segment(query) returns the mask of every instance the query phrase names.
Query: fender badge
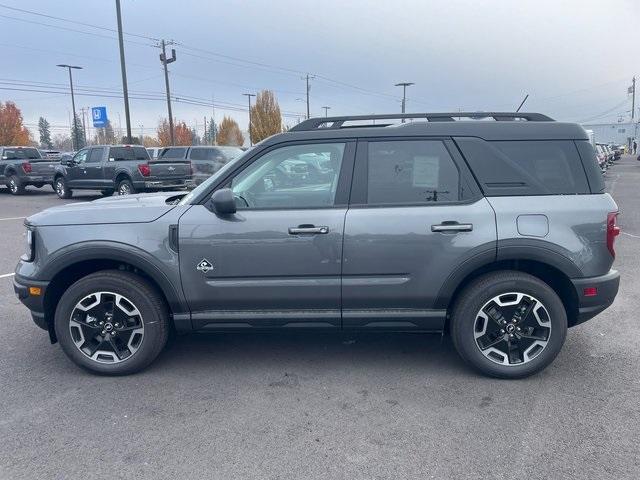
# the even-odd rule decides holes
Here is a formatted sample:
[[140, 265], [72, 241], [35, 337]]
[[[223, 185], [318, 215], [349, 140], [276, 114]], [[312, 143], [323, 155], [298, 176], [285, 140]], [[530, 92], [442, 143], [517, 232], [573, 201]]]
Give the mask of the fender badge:
[[201, 272], [206, 273], [214, 268], [212, 264], [205, 258], [203, 258], [197, 265], [196, 269]]

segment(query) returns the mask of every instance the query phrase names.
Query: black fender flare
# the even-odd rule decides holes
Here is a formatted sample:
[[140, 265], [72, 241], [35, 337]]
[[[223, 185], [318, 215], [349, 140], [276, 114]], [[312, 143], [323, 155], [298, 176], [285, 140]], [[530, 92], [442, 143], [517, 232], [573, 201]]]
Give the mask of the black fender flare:
[[158, 285], [164, 295], [173, 314], [188, 314], [189, 310], [181, 288], [172, 284], [165, 272], [165, 266], [150, 254], [137, 247], [117, 242], [103, 241], [92, 241], [73, 244], [64, 247], [51, 255], [46, 264], [38, 274], [38, 280], [50, 281], [58, 274], [71, 265], [90, 260], [108, 260], [126, 263], [144, 272]]

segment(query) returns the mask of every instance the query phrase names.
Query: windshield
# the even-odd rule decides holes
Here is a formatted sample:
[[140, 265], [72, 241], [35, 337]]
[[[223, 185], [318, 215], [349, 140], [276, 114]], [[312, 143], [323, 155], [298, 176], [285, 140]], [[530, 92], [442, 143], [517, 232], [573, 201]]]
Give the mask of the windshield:
[[35, 159], [40, 159], [42, 158], [39, 152], [36, 148], [6, 148], [3, 152], [3, 158], [9, 160], [15, 160], [26, 159], [30, 160]]
[[224, 175], [236, 165], [236, 163], [242, 161], [251, 150], [245, 152], [241, 155], [228, 162], [210, 177], [184, 197], [182, 199], [179, 203], [179, 205], [186, 205], [191, 204], [192, 200], [198, 197], [204, 191], [208, 190], [209, 186], [215, 182], [219, 178]]

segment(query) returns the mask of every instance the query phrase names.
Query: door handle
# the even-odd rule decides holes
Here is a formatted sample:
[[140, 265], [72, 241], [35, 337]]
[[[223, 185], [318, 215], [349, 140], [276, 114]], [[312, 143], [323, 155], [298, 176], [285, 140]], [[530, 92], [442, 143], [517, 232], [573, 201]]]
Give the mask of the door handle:
[[290, 235], [307, 234], [328, 234], [329, 230], [328, 226], [319, 226], [317, 227], [313, 225], [300, 225], [297, 227], [289, 227], [288, 231]]
[[436, 225], [431, 225], [431, 232], [468, 232], [473, 230], [473, 225], [468, 223], [460, 223], [453, 221], [446, 221]]

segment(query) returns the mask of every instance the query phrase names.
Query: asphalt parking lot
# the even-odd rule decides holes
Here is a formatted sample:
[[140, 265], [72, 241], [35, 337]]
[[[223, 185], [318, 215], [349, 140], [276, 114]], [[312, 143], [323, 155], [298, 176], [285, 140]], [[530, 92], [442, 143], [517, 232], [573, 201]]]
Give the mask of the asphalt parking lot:
[[[640, 286], [640, 163], [627, 155], [607, 172], [607, 187], [620, 206], [623, 234], [618, 238], [616, 267], [622, 272], [621, 289], [615, 304], [600, 316], [569, 331], [565, 347], [554, 363], [539, 375], [520, 381], [491, 380], [471, 372], [458, 358], [448, 338], [413, 334], [375, 335], [242, 334], [198, 335], [177, 338], [152, 366], [140, 374], [120, 378], [97, 377], [76, 368], [34, 323], [14, 295], [10, 275], [0, 280], [0, 478], [239, 478], [282, 479], [337, 478], [360, 479], [385, 478], [598, 478], [634, 479], [640, 476]], [[23, 217], [63, 202], [47, 187], [17, 198], [0, 189], [0, 275], [11, 273], [23, 248]], [[73, 201], [92, 200], [91, 194], [79, 194]]]

